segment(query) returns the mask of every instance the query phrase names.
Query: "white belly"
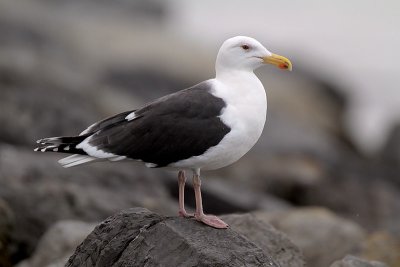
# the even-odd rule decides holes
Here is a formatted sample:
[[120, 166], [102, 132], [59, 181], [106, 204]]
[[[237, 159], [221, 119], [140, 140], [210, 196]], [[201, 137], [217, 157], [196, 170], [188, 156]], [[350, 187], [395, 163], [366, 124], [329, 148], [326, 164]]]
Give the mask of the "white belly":
[[257, 78], [249, 83], [235, 84], [233, 87], [214, 80], [213, 81], [219, 88], [212, 93], [216, 96], [223, 98], [227, 103], [220, 117], [223, 122], [232, 129], [221, 141], [218, 145], [210, 148], [202, 155], [189, 158], [170, 165], [170, 167], [193, 169], [199, 168], [203, 170], [211, 170], [221, 168], [235, 162], [248, 152], [255, 144], [261, 135], [266, 120], [267, 104], [266, 95], [263, 86]]

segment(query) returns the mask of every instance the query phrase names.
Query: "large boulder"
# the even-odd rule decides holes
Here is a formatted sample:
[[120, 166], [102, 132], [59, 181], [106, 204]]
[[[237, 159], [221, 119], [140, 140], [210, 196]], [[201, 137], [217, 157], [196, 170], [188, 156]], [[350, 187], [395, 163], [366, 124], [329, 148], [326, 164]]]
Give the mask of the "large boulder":
[[304, 254], [306, 262], [308, 266], [328, 266], [334, 261], [343, 257], [348, 254], [360, 249], [361, 245], [365, 238], [365, 232], [360, 226], [348, 220], [341, 218], [324, 208], [300, 208], [287, 211], [273, 213], [255, 212], [257, 218], [265, 222], [271, 223], [274, 227], [288, 235], [291, 240], [301, 249]]
[[[123, 211], [109, 218], [100, 224], [95, 229], [76, 250], [69, 260], [66, 266], [190, 266], [280, 266], [281, 262], [289, 262], [286, 257], [282, 257], [282, 251], [268, 247], [261, 248], [250, 238], [251, 234], [248, 230], [246, 236], [235, 230], [238, 226], [236, 217], [231, 218], [234, 226], [228, 229], [215, 229], [204, 225], [194, 220], [176, 217], [163, 217], [142, 208], [136, 208]], [[293, 253], [292, 263], [283, 266], [303, 266], [298, 250], [287, 240], [283, 243], [277, 241], [283, 239], [275, 230], [271, 231], [268, 227], [264, 227], [264, 235], [271, 239], [278, 237], [270, 246], [277, 245], [288, 254]], [[252, 227], [251, 223], [248, 227]]]

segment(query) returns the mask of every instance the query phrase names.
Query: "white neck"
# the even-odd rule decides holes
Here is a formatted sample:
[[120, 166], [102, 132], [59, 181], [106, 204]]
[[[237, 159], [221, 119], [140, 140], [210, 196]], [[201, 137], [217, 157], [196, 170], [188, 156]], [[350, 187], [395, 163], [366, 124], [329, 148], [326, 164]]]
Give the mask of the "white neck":
[[216, 79], [221, 80], [225, 79], [222, 77], [231, 76], [235, 76], [244, 77], [249, 75], [254, 76], [256, 76], [255, 75], [252, 69], [248, 69], [244, 68], [242, 69], [232, 68], [228, 68], [221, 66], [219, 65], [221, 64], [216, 64], [215, 68], [216, 74]]
[[223, 84], [229, 88], [230, 94], [238, 95], [239, 98], [245, 98], [249, 97], [256, 98], [262, 96], [265, 98], [265, 91], [263, 85], [253, 71], [245, 70], [229, 69], [225, 69], [219, 72], [217, 68], [215, 80]]

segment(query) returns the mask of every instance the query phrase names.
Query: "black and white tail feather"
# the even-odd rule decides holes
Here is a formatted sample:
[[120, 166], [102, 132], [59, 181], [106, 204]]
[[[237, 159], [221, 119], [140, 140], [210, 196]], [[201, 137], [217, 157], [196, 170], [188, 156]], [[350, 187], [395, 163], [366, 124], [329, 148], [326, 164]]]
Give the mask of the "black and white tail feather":
[[35, 148], [34, 151], [47, 152], [72, 153], [73, 155], [67, 157], [60, 160], [59, 159], [59, 163], [64, 167], [70, 167], [97, 160], [97, 158], [90, 156], [83, 150], [76, 147], [76, 146], [89, 136], [84, 134], [83, 136], [69, 137], [54, 137], [41, 139], [37, 141], [40, 147]]
[[[84, 140], [100, 130], [106, 129], [115, 125], [116, 124], [126, 121], [126, 117], [134, 112], [134, 110], [131, 111], [128, 111], [95, 123], [82, 132], [79, 136], [73, 136], [69, 137], [65, 136], [61, 137], [52, 137], [40, 139], [35, 141], [40, 145], [34, 149], [34, 151], [43, 152], [48, 152], [69, 153], [74, 155], [63, 158], [58, 161], [62, 166], [66, 168], [90, 162], [106, 160], [106, 158], [99, 158], [89, 155], [81, 148], [76, 147], [84, 141]], [[123, 158], [121, 157], [115, 157], [113, 158], [109, 158], [107, 159], [113, 161], [118, 160]]]

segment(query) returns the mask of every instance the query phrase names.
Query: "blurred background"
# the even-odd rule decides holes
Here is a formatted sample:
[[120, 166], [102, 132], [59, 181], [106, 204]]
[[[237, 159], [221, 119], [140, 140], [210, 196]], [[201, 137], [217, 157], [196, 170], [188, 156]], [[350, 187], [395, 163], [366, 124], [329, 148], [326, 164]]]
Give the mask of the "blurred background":
[[[400, 2], [392, 1], [261, 1], [95, 0], [0, 0], [0, 266], [60, 266], [68, 257], [70, 252], [54, 244], [79, 244], [79, 233], [88, 233], [95, 223], [122, 209], [140, 206], [165, 215], [177, 215], [177, 174], [157, 169], [150, 170], [136, 163], [103, 163], [68, 169], [61, 168], [57, 161], [62, 155], [34, 153], [35, 140], [45, 137], [77, 134], [93, 122], [114, 114], [139, 107], [146, 102], [212, 77], [214, 73], [214, 63], [219, 47], [225, 39], [237, 35], [247, 35], [257, 39], [273, 52], [290, 58], [294, 67], [293, 73], [283, 72], [270, 66], [256, 70], [266, 89], [268, 97], [268, 119], [263, 135], [252, 151], [234, 165], [220, 170], [203, 174], [205, 212], [216, 214], [239, 212], [253, 212], [287, 234], [303, 251], [308, 266], [328, 266], [332, 261], [351, 253], [370, 259], [385, 261], [390, 266], [400, 266], [400, 68], [397, 61], [400, 57]], [[187, 186], [187, 206], [194, 208], [191, 186]], [[57, 249], [62, 258], [54, 258]], [[51, 245], [44, 245], [46, 237]]]

